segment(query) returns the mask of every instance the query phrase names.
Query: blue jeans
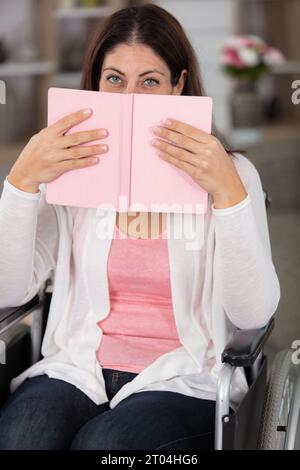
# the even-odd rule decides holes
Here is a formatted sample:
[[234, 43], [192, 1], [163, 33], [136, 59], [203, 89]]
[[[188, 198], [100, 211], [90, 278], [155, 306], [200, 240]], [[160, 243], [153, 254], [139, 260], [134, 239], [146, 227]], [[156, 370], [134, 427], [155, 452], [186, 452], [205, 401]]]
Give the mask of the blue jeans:
[[[25, 380], [10, 396], [0, 411], [0, 450], [53, 450], [57, 449], [104, 450], [138, 450], [175, 449], [179, 450], [192, 449], [212, 449], [214, 444], [214, 432], [215, 402], [196, 398], [169, 391], [146, 391], [133, 394], [122, 400], [113, 410], [109, 406], [109, 402], [97, 405], [79, 389], [66, 381], [50, 378], [46, 375], [40, 375]], [[138, 374], [110, 369], [103, 369], [107, 395], [110, 400], [124, 384], [132, 380]]]

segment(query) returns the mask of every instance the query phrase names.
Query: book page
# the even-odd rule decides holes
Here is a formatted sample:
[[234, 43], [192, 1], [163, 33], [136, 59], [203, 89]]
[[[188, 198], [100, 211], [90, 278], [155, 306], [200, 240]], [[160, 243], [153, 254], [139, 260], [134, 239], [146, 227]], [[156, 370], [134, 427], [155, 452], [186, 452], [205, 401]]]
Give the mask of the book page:
[[87, 146], [98, 144], [106, 144], [110, 147], [107, 153], [97, 155], [100, 161], [96, 165], [67, 171], [51, 182], [46, 185], [46, 199], [48, 203], [81, 207], [97, 207], [104, 204], [110, 204], [115, 208], [117, 207], [120, 189], [120, 181], [121, 175], [120, 160], [122, 152], [121, 145], [122, 106], [121, 101], [122, 96], [118, 93], [114, 93], [56, 88], [50, 88], [48, 94], [48, 125], [67, 115], [80, 109], [91, 108], [93, 112], [92, 116], [69, 130], [66, 135], [80, 131], [91, 130], [99, 128], [106, 128], [110, 132], [107, 137], [81, 144], [79, 145]]
[[196, 183], [186, 172], [167, 161], [160, 159], [156, 154], [156, 148], [150, 143], [154, 137], [162, 138], [155, 135], [151, 129], [154, 125], [159, 125], [161, 120], [170, 117], [199, 128], [207, 132], [211, 133], [212, 107], [212, 101], [211, 97], [168, 95], [134, 94], [133, 105], [133, 122], [131, 184], [131, 211], [135, 210], [151, 212], [172, 212], [205, 213], [207, 209], [208, 193]]

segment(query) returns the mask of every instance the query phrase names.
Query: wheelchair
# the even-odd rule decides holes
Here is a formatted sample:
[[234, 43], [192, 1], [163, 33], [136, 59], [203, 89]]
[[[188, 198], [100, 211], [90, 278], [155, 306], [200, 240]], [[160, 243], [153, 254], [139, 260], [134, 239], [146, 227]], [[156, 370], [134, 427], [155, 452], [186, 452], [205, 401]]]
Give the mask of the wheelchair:
[[[216, 401], [215, 428], [215, 450], [300, 450], [300, 368], [294, 358], [295, 351], [291, 348], [277, 352], [270, 368], [264, 348], [275, 322], [273, 317], [265, 327], [255, 330], [236, 330], [222, 353], [222, 368], [219, 376]], [[52, 281], [50, 277], [33, 298], [23, 306], [0, 309], [0, 407], [9, 395], [9, 384], [11, 379], [42, 358], [41, 353], [42, 338], [45, 332], [52, 293]], [[230, 411], [230, 385], [234, 370], [238, 367], [243, 367], [249, 388], [235, 412]], [[268, 208], [271, 198], [264, 190], [266, 206]], [[30, 325], [21, 320], [30, 315], [32, 316]]]

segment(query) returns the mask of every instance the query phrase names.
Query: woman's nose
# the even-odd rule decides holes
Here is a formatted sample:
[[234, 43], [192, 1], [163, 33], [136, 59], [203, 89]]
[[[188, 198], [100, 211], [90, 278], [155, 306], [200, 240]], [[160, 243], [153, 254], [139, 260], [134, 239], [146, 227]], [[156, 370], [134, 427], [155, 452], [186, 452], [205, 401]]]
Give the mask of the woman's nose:
[[138, 92], [138, 87], [134, 85], [128, 85], [125, 91], [125, 93], [138, 93], [139, 91]]

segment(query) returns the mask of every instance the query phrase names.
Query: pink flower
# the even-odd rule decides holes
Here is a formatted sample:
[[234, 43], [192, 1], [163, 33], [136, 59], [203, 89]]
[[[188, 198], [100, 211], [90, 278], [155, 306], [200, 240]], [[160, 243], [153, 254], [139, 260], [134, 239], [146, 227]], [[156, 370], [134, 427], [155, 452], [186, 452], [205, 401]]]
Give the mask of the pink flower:
[[225, 47], [233, 48], [237, 49], [241, 47], [253, 48], [257, 48], [259, 49], [266, 45], [265, 44], [264, 40], [259, 37], [255, 35], [237, 35], [233, 36], [229, 36], [225, 44]]
[[264, 53], [263, 58], [264, 62], [268, 65], [274, 65], [281, 64], [283, 63], [285, 59], [282, 53], [278, 50], [274, 48], [270, 47], [268, 47]]
[[244, 64], [239, 57], [237, 51], [232, 48], [228, 48], [223, 51], [223, 52], [221, 56], [221, 62], [223, 65], [232, 66], [240, 69], [244, 68]]

